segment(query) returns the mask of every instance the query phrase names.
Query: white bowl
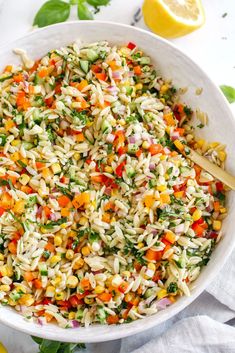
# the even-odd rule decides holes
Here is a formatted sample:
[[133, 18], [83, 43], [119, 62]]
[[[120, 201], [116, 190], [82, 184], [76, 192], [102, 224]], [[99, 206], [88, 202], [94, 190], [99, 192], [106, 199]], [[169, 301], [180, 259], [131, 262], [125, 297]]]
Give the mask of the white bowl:
[[[196, 63], [169, 42], [148, 32], [128, 26], [119, 24], [106, 22], [81, 21], [79, 22], [59, 24], [31, 33], [20, 39], [1, 48], [0, 55], [0, 70], [6, 65], [19, 62], [17, 57], [13, 54], [12, 49], [17, 48], [25, 49], [32, 58], [36, 59], [41, 57], [51, 49], [67, 45], [77, 39], [87, 42], [106, 40], [113, 44], [121, 45], [132, 41], [150, 55], [156, 67], [162, 73], [165, 78], [172, 78], [174, 83], [178, 87], [189, 87], [188, 91], [184, 97], [185, 103], [194, 108], [198, 107], [204, 112], [208, 112], [209, 122], [208, 126], [200, 131], [200, 135], [210, 141], [219, 141], [226, 144], [228, 153], [227, 168], [229, 172], [235, 173], [234, 153], [235, 149], [235, 122], [228, 104], [220, 91]], [[207, 266], [203, 269], [201, 274], [195, 282], [195, 286], [190, 297], [183, 297], [166, 309], [152, 316], [128, 324], [107, 326], [102, 325], [92, 326], [88, 328], [64, 329], [54, 325], [40, 326], [34, 323], [28, 322], [19, 314], [9, 307], [0, 307], [0, 321], [5, 324], [16, 329], [32, 335], [54, 340], [72, 342], [96, 342], [112, 340], [135, 334], [162, 323], [173, 316], [188, 305], [205, 289], [220, 270], [231, 252], [235, 243], [234, 229], [235, 209], [235, 193], [231, 192], [228, 199], [229, 214], [223, 224], [224, 237], [215, 249]], [[195, 96], [195, 89], [203, 87], [203, 93], [199, 96]]]

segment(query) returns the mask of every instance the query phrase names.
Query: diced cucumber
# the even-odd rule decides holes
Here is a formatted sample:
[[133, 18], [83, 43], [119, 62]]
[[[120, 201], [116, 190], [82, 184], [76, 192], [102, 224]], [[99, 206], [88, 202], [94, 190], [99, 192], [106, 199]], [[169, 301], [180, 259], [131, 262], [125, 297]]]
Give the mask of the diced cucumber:
[[87, 52], [87, 57], [88, 61], [92, 62], [96, 61], [99, 57], [99, 56], [96, 51], [92, 50], [94, 49], [89, 49]]
[[89, 69], [89, 62], [85, 60], [80, 60], [80, 66], [81, 70], [85, 73], [88, 73]]
[[134, 169], [131, 165], [126, 165], [125, 170], [126, 168], [126, 173], [129, 178], [133, 178], [134, 177], [136, 173]]
[[130, 96], [131, 95], [133, 91], [133, 87], [131, 87], [127, 86], [126, 89], [126, 94]]
[[156, 289], [152, 288], [148, 288], [144, 294], [144, 298], [146, 299], [153, 295], [156, 291]]
[[0, 134], [0, 146], [4, 146], [6, 144], [7, 136], [3, 134]]
[[29, 150], [33, 148], [35, 146], [31, 143], [26, 141], [25, 140], [22, 144], [25, 150]]
[[134, 154], [139, 150], [139, 146], [136, 144], [128, 144], [128, 153], [133, 154]]
[[186, 264], [186, 263], [185, 259], [181, 257], [181, 259], [180, 257], [178, 261], [175, 261], [178, 267], [182, 269], [185, 268]]
[[4, 81], [12, 78], [14, 76], [12, 75], [7, 75], [9, 76], [4, 76], [0, 77], [0, 82], [4, 82]]
[[44, 263], [39, 263], [39, 265], [38, 265], [41, 276], [47, 276], [48, 274], [47, 265]]
[[143, 57], [141, 58], [140, 58], [139, 62], [141, 63], [139, 64], [145, 65], [149, 65], [150, 63], [151, 62], [149, 57]]
[[81, 320], [83, 318], [83, 314], [84, 310], [80, 309], [79, 308], [76, 314], [76, 317], [74, 317], [78, 320]]
[[107, 132], [111, 131], [112, 128], [109, 122], [105, 119], [102, 124], [101, 129], [103, 133], [109, 133]]
[[106, 313], [104, 309], [102, 308], [98, 308], [97, 313], [97, 318], [98, 318], [100, 323], [104, 323], [106, 319]]

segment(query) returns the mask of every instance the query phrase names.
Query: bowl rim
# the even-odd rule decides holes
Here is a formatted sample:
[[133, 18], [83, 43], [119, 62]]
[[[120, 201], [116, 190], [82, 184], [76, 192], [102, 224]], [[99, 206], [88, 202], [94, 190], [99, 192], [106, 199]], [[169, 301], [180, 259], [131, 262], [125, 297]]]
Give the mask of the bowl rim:
[[[135, 321], [127, 324], [121, 324], [121, 326], [126, 328], [126, 330], [119, 330], [120, 326], [116, 326], [115, 332], [106, 332], [101, 334], [97, 337], [95, 335], [87, 340], [79, 338], [79, 329], [72, 329], [74, 334], [74, 338], [73, 342], [81, 342], [81, 339], [86, 343], [109, 341], [122, 338], [136, 334], [144, 331], [160, 324], [173, 317], [189, 305], [201, 294], [217, 275], [222, 268], [235, 246], [235, 236], [234, 239], [227, 251], [226, 256], [217, 259], [217, 265], [215, 269], [208, 273], [207, 281], [194, 288], [191, 296], [184, 300], [178, 300], [177, 306], [172, 305], [164, 310], [165, 315], [164, 315], [157, 319], [157, 313], [150, 317], [153, 319], [146, 322], [142, 319], [144, 324], [137, 327], [134, 326]], [[130, 28], [137, 33], [140, 32], [155, 39], [171, 48], [193, 64], [209, 82], [217, 92], [222, 100], [224, 105], [224, 110], [226, 107], [235, 128], [235, 120], [229, 104], [221, 91], [208, 74], [194, 60], [181, 49], [171, 42], [147, 30], [125, 24], [109, 21], [87, 20], [89, 21], [72, 21], [51, 25], [26, 34], [8, 43], [6, 43], [0, 46], [0, 53], [18, 46], [17, 42], [26, 39], [30, 40], [30, 38], [45, 32], [53, 28], [61, 28], [69, 26], [73, 27], [74, 25], [83, 27], [87, 24], [100, 25], [104, 26], [109, 25], [122, 28]], [[67, 328], [64, 332], [63, 338], [59, 336], [59, 333], [53, 331], [45, 332], [40, 330], [39, 324], [30, 322], [29, 327], [26, 322], [22, 320], [22, 325], [21, 323], [8, 320], [0, 314], [0, 323], [27, 334], [51, 340], [59, 340], [63, 342], [67, 342], [66, 337]], [[21, 317], [14, 309], [9, 307], [6, 309], [12, 311]], [[94, 325], [89, 327], [89, 329], [95, 328], [98, 326]], [[109, 327], [107, 325], [102, 326]]]

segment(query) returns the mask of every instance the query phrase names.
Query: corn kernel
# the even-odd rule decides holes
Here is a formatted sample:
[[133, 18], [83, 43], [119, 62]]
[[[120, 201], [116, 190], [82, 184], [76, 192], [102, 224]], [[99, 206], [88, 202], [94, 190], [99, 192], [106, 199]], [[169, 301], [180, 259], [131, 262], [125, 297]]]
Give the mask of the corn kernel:
[[129, 293], [126, 294], [124, 298], [125, 299], [125, 303], [126, 301], [127, 303], [131, 301], [134, 297], [134, 294], [129, 292]]
[[73, 269], [76, 270], [77, 270], [83, 267], [84, 263], [84, 261], [81, 257], [80, 259], [77, 259], [73, 265]]
[[160, 158], [160, 160], [166, 160], [167, 156], [165, 155], [161, 155]]
[[0, 285], [0, 291], [6, 292], [10, 291], [10, 286], [8, 285]]
[[56, 246], [60, 246], [62, 244], [62, 240], [61, 236], [58, 236], [58, 235], [54, 237], [54, 245]]
[[19, 177], [19, 181], [22, 185], [26, 186], [24, 185], [27, 185], [30, 180], [30, 177], [26, 174], [22, 174], [20, 178]]
[[57, 286], [61, 283], [61, 277], [57, 276], [53, 282], [54, 285]]
[[15, 289], [17, 292], [21, 292], [26, 293], [27, 290], [26, 289], [23, 285], [17, 285], [15, 288]]
[[167, 92], [169, 88], [169, 85], [165, 84], [161, 86], [160, 90], [161, 94], [163, 94]]
[[145, 140], [142, 144], [142, 147], [145, 149], [149, 149], [150, 145], [150, 143], [146, 141]]
[[157, 294], [158, 299], [161, 299], [167, 296], [168, 293], [167, 292], [165, 289], [161, 289]]
[[223, 207], [224, 208], [220, 208], [220, 213], [224, 214], [225, 213], [227, 212], [227, 209]]
[[89, 305], [92, 304], [93, 304], [94, 300], [94, 298], [91, 298], [85, 297], [84, 300], [85, 303]]
[[81, 251], [84, 256], [88, 256], [90, 254], [90, 250], [88, 246], [84, 246], [81, 250]]
[[80, 153], [76, 152], [77, 153], [74, 153], [73, 157], [76, 161], [80, 160], [81, 156]]
[[209, 144], [209, 147], [211, 148], [215, 148], [220, 144], [218, 142], [213, 142]]
[[19, 152], [14, 152], [16, 153], [13, 153], [10, 157], [11, 160], [15, 162], [19, 160], [20, 159], [20, 155]]
[[76, 315], [75, 312], [70, 312], [68, 316], [69, 321], [70, 320], [74, 320]]
[[123, 271], [122, 275], [128, 278], [129, 278], [131, 274], [130, 271]]
[[10, 306], [16, 306], [17, 304], [13, 299], [9, 298], [8, 303]]
[[69, 276], [67, 279], [67, 280], [66, 284], [68, 288], [76, 288], [78, 284], [78, 278], [75, 276]]
[[200, 149], [205, 143], [205, 140], [201, 139], [197, 141], [197, 144]]
[[58, 300], [64, 300], [65, 298], [65, 292], [57, 292], [59, 293], [55, 293], [55, 299]]
[[51, 286], [48, 286], [46, 289], [46, 291], [45, 296], [48, 297], [54, 297], [55, 291], [55, 287]]
[[158, 191], [165, 191], [167, 189], [166, 185], [158, 185], [157, 188]]
[[4, 259], [4, 255], [0, 253], [0, 261], [3, 261]]
[[31, 294], [24, 294], [19, 300], [19, 304], [21, 305], [30, 306], [34, 303], [34, 299]]
[[153, 263], [149, 263], [148, 265], [148, 269], [152, 270], [153, 271], [157, 270], [156, 269], [156, 265]]
[[200, 219], [202, 215], [202, 211], [200, 209], [196, 209], [193, 214], [192, 217], [194, 222], [199, 220]]
[[53, 258], [50, 259], [51, 264], [56, 264], [61, 261], [61, 257], [59, 255], [55, 255], [51, 257]]
[[52, 164], [51, 168], [54, 174], [59, 174], [61, 172], [61, 168], [59, 163], [56, 163]]
[[143, 242], [139, 242], [137, 246], [139, 249], [143, 248], [144, 247], [144, 243]]
[[178, 150], [182, 152], [183, 150], [184, 152], [184, 145], [178, 140], [176, 140], [175, 139], [174, 144]]
[[44, 168], [41, 173], [44, 179], [50, 178], [52, 175], [52, 173], [49, 168]]
[[25, 201], [23, 200], [20, 200], [16, 201], [16, 202], [13, 208], [13, 209], [15, 213], [20, 214], [24, 213]]
[[125, 120], [123, 119], [119, 119], [118, 122], [121, 126], [125, 126], [126, 124]]
[[79, 224], [81, 225], [85, 225], [87, 222], [87, 218], [85, 217], [81, 217], [79, 220]]
[[70, 249], [68, 251], [67, 249], [66, 255], [66, 259], [71, 260], [73, 259], [74, 255], [74, 251]]
[[13, 140], [11, 143], [12, 146], [16, 146], [20, 145], [21, 141], [19, 140]]
[[76, 238], [77, 233], [74, 231], [72, 230], [67, 233], [68, 237], [74, 238], [75, 236]]
[[105, 166], [104, 171], [108, 173], [112, 173], [113, 171], [112, 167], [110, 166]]
[[99, 285], [95, 287], [94, 291], [96, 294], [100, 294], [104, 292], [105, 290], [106, 289], [102, 286]]
[[219, 151], [218, 154], [220, 161], [224, 162], [226, 158], [226, 156], [227, 156], [225, 151]]
[[138, 90], [142, 90], [143, 88], [143, 84], [141, 83], [139, 83], [135, 85], [135, 89]]
[[0, 266], [0, 272], [3, 277], [6, 276], [7, 276], [7, 270], [6, 265], [2, 265], [4, 266]]
[[213, 230], [218, 231], [220, 230], [222, 225], [221, 221], [217, 220], [214, 220], [213, 223]]

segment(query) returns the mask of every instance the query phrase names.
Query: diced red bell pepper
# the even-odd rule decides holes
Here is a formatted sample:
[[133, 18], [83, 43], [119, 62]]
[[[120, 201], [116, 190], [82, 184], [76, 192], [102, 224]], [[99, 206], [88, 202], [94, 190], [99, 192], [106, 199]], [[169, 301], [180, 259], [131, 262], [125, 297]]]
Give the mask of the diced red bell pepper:
[[126, 166], [126, 161], [124, 161], [118, 165], [115, 171], [115, 172], [118, 177], [122, 177], [122, 175], [124, 170], [125, 164]]
[[217, 192], [221, 192], [224, 191], [224, 187], [222, 182], [216, 182], [216, 188]]
[[131, 51], [132, 50], [136, 48], [136, 45], [134, 43], [130, 42], [129, 42], [127, 46], [127, 49], [128, 47]]
[[76, 296], [78, 295], [74, 295], [69, 298], [69, 302], [72, 307], [77, 307], [79, 305], [83, 304], [83, 299], [80, 299]]
[[0, 218], [2, 216], [5, 211], [6, 210], [2, 207], [0, 207]]

